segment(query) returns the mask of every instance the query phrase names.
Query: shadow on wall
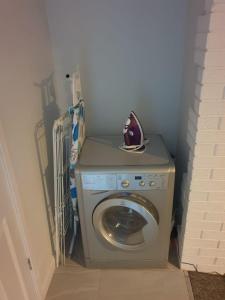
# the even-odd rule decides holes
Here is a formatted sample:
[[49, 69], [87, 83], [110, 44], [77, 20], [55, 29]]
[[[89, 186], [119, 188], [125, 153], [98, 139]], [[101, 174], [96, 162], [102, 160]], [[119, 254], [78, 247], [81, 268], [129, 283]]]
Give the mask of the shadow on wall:
[[[183, 198], [186, 174], [193, 167], [189, 162], [190, 148], [187, 141], [187, 138], [193, 140], [193, 144], [195, 141], [195, 136], [190, 136], [190, 110], [195, 111], [194, 106], [198, 98], [196, 94], [196, 85], [201, 83], [202, 69], [195, 61], [195, 54], [201, 54], [204, 58], [206, 47], [206, 38], [202, 40], [202, 48], [196, 45], [197, 40], [196, 37], [197, 31], [198, 17], [205, 14], [205, 0], [195, 1], [193, 0], [189, 2], [189, 11], [186, 32], [186, 36], [184, 69], [182, 95], [182, 104], [180, 112], [179, 129], [179, 136], [177, 148], [177, 152], [175, 164], [176, 166], [175, 192], [174, 201], [174, 209], [176, 212], [176, 223], [179, 225], [184, 224], [183, 215], [184, 207]], [[207, 20], [207, 25], [209, 24], [209, 20]]]
[[56, 97], [54, 85], [53, 75], [52, 73], [49, 77], [43, 80], [39, 83], [34, 85], [40, 89], [42, 102], [43, 118], [35, 125], [35, 140], [38, 157], [39, 165], [44, 193], [46, 210], [51, 243], [53, 255], [55, 254], [54, 237], [55, 233], [54, 218], [54, 188], [53, 165], [53, 155], [52, 134], [52, 130], [54, 121], [59, 117], [59, 110], [56, 101]]

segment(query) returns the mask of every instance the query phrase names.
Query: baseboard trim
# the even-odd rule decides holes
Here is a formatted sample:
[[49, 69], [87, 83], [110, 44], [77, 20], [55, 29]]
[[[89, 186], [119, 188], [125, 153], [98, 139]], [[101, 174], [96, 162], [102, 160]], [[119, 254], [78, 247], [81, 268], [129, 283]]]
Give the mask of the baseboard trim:
[[183, 271], [184, 273], [186, 283], [189, 297], [189, 300], [194, 300], [194, 297], [191, 284], [189, 276], [187, 271]]
[[49, 266], [47, 269], [46, 275], [43, 281], [43, 283], [41, 289], [42, 300], [44, 300], [46, 297], [48, 290], [49, 287], [54, 273], [56, 268], [55, 263], [55, 258], [52, 256]]

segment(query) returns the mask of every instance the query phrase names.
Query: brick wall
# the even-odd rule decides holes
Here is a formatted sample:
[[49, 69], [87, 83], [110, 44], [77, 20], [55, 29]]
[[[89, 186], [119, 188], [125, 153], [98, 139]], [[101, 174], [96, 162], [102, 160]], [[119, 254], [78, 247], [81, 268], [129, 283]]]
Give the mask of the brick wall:
[[198, 22], [196, 30], [195, 48], [194, 55], [194, 63], [197, 68], [197, 75], [194, 93], [194, 101], [192, 106], [189, 110], [188, 127], [186, 139], [189, 147], [189, 159], [187, 173], [183, 178], [182, 194], [183, 212], [183, 216], [179, 239], [181, 267], [184, 269], [192, 269], [194, 264], [199, 271], [225, 273], [225, 0], [205, 0], [205, 14], [198, 17]]

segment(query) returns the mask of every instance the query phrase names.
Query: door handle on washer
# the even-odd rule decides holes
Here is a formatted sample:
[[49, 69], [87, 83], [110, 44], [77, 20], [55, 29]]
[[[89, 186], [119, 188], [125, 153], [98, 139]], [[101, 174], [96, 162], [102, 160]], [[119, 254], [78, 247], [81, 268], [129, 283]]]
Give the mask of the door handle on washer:
[[91, 195], [96, 195], [106, 193], [110, 191], [106, 190], [103, 190], [105, 191], [92, 192]]

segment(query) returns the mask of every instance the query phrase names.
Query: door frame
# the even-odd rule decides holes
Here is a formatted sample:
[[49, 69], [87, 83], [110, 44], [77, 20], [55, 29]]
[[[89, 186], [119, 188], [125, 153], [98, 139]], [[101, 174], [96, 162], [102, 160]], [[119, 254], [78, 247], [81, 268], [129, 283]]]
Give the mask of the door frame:
[[[24, 252], [29, 262], [30, 262], [32, 257], [31, 248], [29, 245], [29, 240], [25, 230], [25, 224], [24, 220], [22, 207], [21, 202], [21, 198], [19, 194], [13, 168], [11, 161], [3, 128], [1, 121], [0, 122], [0, 159], [4, 172], [3, 176], [4, 176], [6, 184], [6, 188], [8, 191], [11, 204], [15, 218], [15, 222], [19, 231], [19, 235]], [[42, 296], [38, 284], [37, 275], [35, 271], [33, 264], [31, 269], [30, 267], [30, 272], [31, 280], [36, 297], [37, 298], [33, 300], [42, 300]], [[26, 267], [29, 268], [29, 263]]]

